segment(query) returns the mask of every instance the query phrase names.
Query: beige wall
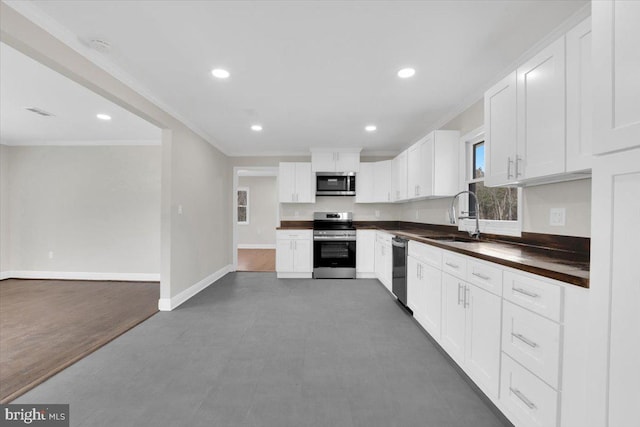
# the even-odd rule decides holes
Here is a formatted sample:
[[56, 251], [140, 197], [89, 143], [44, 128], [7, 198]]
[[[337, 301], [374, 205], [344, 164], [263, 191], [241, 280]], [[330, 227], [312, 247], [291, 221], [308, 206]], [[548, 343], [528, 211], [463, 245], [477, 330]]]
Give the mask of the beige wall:
[[[313, 212], [353, 212], [354, 216], [354, 220], [396, 220], [399, 213], [399, 206], [394, 204], [356, 204], [353, 197], [322, 196], [316, 198], [316, 203], [312, 204], [284, 203], [280, 205], [280, 210], [281, 220], [313, 220]], [[376, 217], [376, 210], [378, 214]]]
[[265, 176], [263, 177], [239, 177], [238, 182], [238, 187], [245, 187], [249, 189], [249, 224], [238, 224], [237, 228], [238, 234], [237, 240], [239, 245], [276, 245], [276, 239], [275, 229], [278, 225], [278, 200], [277, 177], [273, 176]]
[[[161, 225], [161, 299], [171, 298], [204, 279], [232, 264], [231, 221], [232, 191], [228, 157], [215, 148], [206, 140], [191, 130], [180, 121], [30, 21], [5, 4], [0, 2], [0, 33], [3, 42], [44, 64], [163, 129], [162, 154]], [[183, 204], [184, 215], [178, 217], [177, 204]]]
[[9, 250], [11, 257], [9, 271], [35, 271], [160, 274], [160, 186], [161, 146], [151, 146], [27, 147], [5, 147], [9, 165], [9, 211], [11, 235]]
[[10, 236], [9, 213], [9, 147], [0, 144], [0, 272], [10, 271]]

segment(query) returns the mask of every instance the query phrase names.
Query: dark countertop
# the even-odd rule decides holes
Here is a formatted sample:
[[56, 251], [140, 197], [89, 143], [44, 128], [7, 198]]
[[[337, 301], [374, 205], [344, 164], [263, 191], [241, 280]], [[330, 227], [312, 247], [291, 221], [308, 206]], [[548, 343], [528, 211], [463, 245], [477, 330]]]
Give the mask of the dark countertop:
[[[590, 239], [523, 232], [521, 237], [510, 237], [497, 235], [483, 234], [481, 240], [464, 242], [433, 240], [439, 238], [447, 237], [468, 238], [468, 234], [457, 230], [457, 227], [393, 221], [354, 221], [355, 228], [378, 230], [476, 258], [528, 272], [585, 288], [589, 288]], [[284, 221], [280, 229], [312, 229], [312, 221]]]

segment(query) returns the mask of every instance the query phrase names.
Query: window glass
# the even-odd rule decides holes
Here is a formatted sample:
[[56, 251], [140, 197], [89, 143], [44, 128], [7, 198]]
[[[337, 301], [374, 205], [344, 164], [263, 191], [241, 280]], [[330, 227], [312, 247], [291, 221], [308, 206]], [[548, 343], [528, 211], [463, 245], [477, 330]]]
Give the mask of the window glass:
[[237, 220], [238, 224], [249, 224], [248, 212], [249, 198], [249, 193], [248, 188], [238, 189], [237, 196]]

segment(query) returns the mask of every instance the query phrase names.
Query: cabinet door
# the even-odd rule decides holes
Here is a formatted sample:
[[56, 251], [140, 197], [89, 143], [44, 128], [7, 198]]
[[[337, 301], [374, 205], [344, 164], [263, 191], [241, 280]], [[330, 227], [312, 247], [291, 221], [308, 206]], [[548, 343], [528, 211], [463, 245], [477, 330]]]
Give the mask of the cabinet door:
[[383, 282], [384, 270], [384, 255], [383, 244], [376, 239], [375, 246], [375, 254], [374, 265], [376, 276], [379, 281], [384, 284]]
[[591, 168], [593, 123], [593, 105], [591, 47], [591, 23], [590, 18], [580, 23], [566, 34], [567, 61], [566, 65], [567, 77], [567, 152], [566, 166], [567, 172], [574, 172]]
[[640, 34], [640, 1], [592, 1], [593, 49], [594, 83], [594, 153], [599, 154], [640, 146], [640, 86], [639, 82], [640, 70], [640, 50], [639, 46]]
[[294, 248], [293, 250], [294, 240], [277, 240], [276, 249], [276, 272], [294, 272], [294, 254], [293, 256]]
[[407, 152], [406, 150], [393, 159], [392, 167], [393, 171], [393, 201], [405, 200], [408, 198], [407, 191], [408, 179], [407, 171]]
[[296, 202], [301, 203], [315, 203], [315, 182], [314, 175], [312, 172], [310, 163], [296, 163], [295, 184]]
[[419, 310], [421, 318], [420, 324], [431, 334], [431, 336], [439, 342], [441, 335], [440, 329], [441, 325], [442, 283], [442, 273], [440, 269], [422, 263], [421, 277], [422, 277], [421, 283], [423, 288], [422, 299]]
[[563, 36], [517, 69], [517, 133], [517, 155], [515, 166], [516, 179], [543, 177], [564, 172], [565, 168], [565, 40]]
[[485, 393], [494, 397], [498, 397], [500, 362], [501, 340], [501, 298], [473, 285], [467, 284], [466, 293], [464, 300], [467, 307], [466, 320], [465, 369]]
[[336, 152], [331, 152], [319, 151], [312, 153], [312, 168], [313, 172], [336, 172]]
[[591, 259], [598, 261], [592, 263], [590, 296], [589, 361], [590, 390], [589, 401], [595, 403], [589, 407], [594, 426], [613, 427], [637, 424], [640, 398], [640, 370], [637, 365], [640, 358], [640, 334], [638, 330], [640, 299], [640, 273], [637, 243], [640, 239], [640, 228], [637, 223], [640, 212], [640, 148], [594, 158], [593, 172], [593, 224], [598, 224], [592, 228]]
[[440, 343], [447, 352], [458, 364], [462, 366], [464, 362], [465, 328], [465, 309], [463, 300], [465, 285], [464, 281], [458, 279], [446, 273], [442, 273], [442, 312], [441, 339]]
[[311, 240], [294, 240], [293, 263], [293, 267], [295, 272], [313, 272], [312, 263], [312, 244]]
[[279, 163], [279, 170], [278, 182], [279, 188], [279, 201], [282, 203], [286, 203], [295, 202], [296, 174], [296, 163]]
[[460, 167], [459, 151], [460, 141], [460, 135], [459, 131], [444, 130], [433, 131], [433, 157], [428, 163], [433, 168], [428, 173], [427, 181], [426, 185], [429, 192], [424, 194], [428, 196], [453, 196], [459, 191]]
[[375, 270], [374, 260], [375, 256], [375, 231], [371, 230], [357, 230], [356, 239], [356, 269], [357, 273], [373, 273]]
[[407, 305], [413, 312], [415, 318], [420, 319], [420, 303], [422, 299], [420, 295], [421, 290], [420, 275], [420, 269], [421, 265], [414, 257], [407, 257]]
[[407, 180], [408, 198], [410, 199], [419, 197], [419, 189], [421, 183], [422, 185], [424, 180], [423, 178], [425, 165], [422, 161], [422, 153], [424, 144], [423, 140], [409, 147], [407, 154]]
[[385, 243], [382, 248], [383, 250], [383, 277], [382, 281], [390, 292], [392, 291], [392, 274], [393, 270], [392, 249], [391, 244]]
[[[427, 197], [433, 195], [434, 179], [434, 168], [436, 160], [435, 157], [435, 144], [434, 133], [430, 133], [424, 140], [421, 147], [420, 153], [419, 177], [418, 181], [417, 196], [420, 197]], [[459, 159], [455, 159], [455, 163], [451, 166], [457, 165]]]
[[515, 180], [515, 154], [517, 134], [516, 97], [516, 71], [509, 75], [486, 92], [484, 97], [485, 123], [485, 131], [486, 169], [485, 186], [495, 186], [509, 183]]
[[360, 166], [360, 170], [356, 175], [356, 190], [355, 203], [370, 203], [375, 202], [375, 189], [374, 185], [375, 175], [375, 163], [362, 163]]
[[336, 152], [336, 157], [335, 170], [338, 172], [358, 172], [360, 169], [360, 152]]
[[[383, 161], [374, 163], [374, 202], [392, 202], [392, 160]], [[358, 190], [358, 182], [356, 182], [356, 194]]]

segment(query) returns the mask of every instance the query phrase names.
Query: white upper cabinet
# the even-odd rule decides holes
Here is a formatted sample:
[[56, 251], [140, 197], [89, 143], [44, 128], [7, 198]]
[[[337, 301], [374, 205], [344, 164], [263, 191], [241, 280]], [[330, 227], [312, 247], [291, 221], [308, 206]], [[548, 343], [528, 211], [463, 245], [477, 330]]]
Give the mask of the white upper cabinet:
[[312, 149], [312, 168], [313, 172], [358, 172], [360, 168], [360, 148], [351, 150], [345, 149], [318, 148], [316, 149]]
[[311, 170], [311, 163], [289, 162], [279, 164], [279, 175], [278, 179], [279, 185], [279, 201], [282, 203], [315, 203], [315, 182], [314, 175]]
[[545, 48], [487, 91], [484, 100], [485, 105], [486, 173], [485, 182], [487, 186], [516, 185], [532, 185], [587, 177], [583, 171], [590, 172], [592, 155], [592, 129], [594, 101], [592, 91], [591, 30], [588, 18]]
[[594, 86], [594, 154], [600, 154], [640, 146], [640, 24], [640, 1], [594, 1], [592, 5]]
[[591, 21], [589, 17], [566, 34], [566, 62], [567, 84], [567, 135], [566, 148], [567, 152], [566, 165], [567, 172], [591, 169], [593, 130], [593, 89], [591, 43]]
[[515, 142], [517, 138], [516, 95], [516, 72], [514, 71], [487, 91], [484, 98], [485, 124], [486, 170], [485, 185], [490, 186], [496, 186], [510, 183], [514, 180], [515, 168], [516, 147]]
[[408, 150], [407, 170], [408, 194], [408, 199], [417, 199], [430, 197], [451, 196], [458, 192], [458, 173], [459, 161], [458, 157], [459, 131], [434, 131], [413, 145]]
[[[387, 160], [374, 163], [374, 202], [392, 202], [392, 160]], [[358, 184], [356, 180], [356, 193]]]
[[392, 160], [387, 161], [360, 163], [360, 170], [357, 174], [356, 179], [356, 192], [355, 203], [385, 203], [392, 202]]
[[516, 180], [536, 178], [565, 172], [565, 39], [561, 37], [517, 69], [517, 146], [515, 164], [515, 174]]
[[408, 151], [405, 150], [392, 160], [392, 172], [393, 176], [392, 183], [392, 196], [393, 201], [402, 201], [408, 199]]

